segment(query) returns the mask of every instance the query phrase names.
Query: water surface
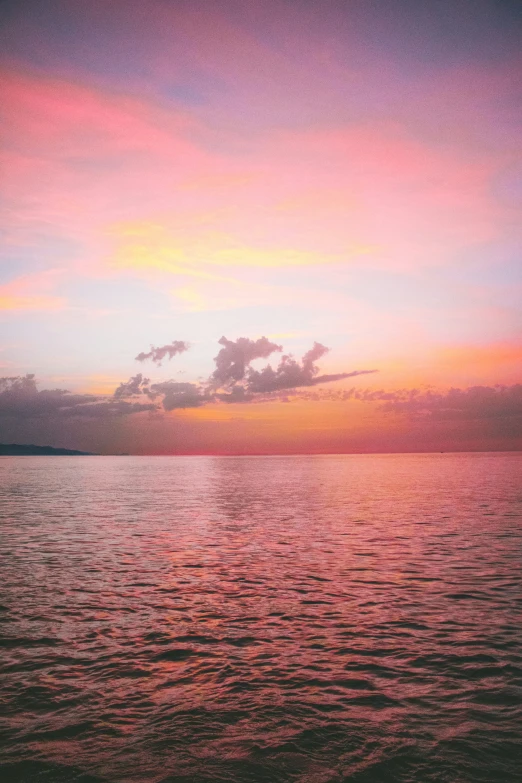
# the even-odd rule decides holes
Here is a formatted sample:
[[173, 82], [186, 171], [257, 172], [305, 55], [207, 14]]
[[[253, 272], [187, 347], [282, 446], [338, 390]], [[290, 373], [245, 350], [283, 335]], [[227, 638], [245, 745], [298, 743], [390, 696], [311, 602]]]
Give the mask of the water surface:
[[0, 695], [3, 707], [0, 759], [4, 780], [45, 783], [250, 781], [316, 783], [520, 782], [522, 760], [522, 454], [441, 454], [238, 458], [30, 457], [0, 458], [1, 586], [1, 646]]

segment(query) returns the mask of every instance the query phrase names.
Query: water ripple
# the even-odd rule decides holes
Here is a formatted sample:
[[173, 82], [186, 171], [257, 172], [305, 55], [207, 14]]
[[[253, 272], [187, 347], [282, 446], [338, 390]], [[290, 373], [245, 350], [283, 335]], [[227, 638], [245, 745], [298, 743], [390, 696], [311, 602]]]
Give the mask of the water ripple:
[[23, 783], [200, 783], [211, 782], [386, 783], [518, 783], [522, 766], [522, 531], [521, 454], [256, 458], [0, 458], [2, 571], [0, 626], [2, 720], [0, 734], [3, 780]]

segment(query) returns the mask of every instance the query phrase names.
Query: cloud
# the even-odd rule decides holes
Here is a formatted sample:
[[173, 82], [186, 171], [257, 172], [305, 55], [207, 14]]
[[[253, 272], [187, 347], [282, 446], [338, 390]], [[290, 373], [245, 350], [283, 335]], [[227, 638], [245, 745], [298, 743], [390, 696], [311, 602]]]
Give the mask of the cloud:
[[317, 369], [313, 363], [329, 352], [330, 349], [322, 344], [315, 341], [313, 347], [304, 355], [302, 360], [303, 368], [307, 373], [316, 374]]
[[212, 399], [228, 403], [242, 403], [260, 401], [270, 394], [273, 400], [279, 391], [330, 383], [359, 375], [377, 372], [377, 370], [359, 370], [334, 374], [319, 375], [319, 369], [315, 362], [328, 352], [329, 348], [316, 341], [299, 362], [290, 355], [284, 355], [276, 369], [269, 365], [260, 370], [256, 370], [249, 366], [254, 359], [270, 355], [273, 351], [281, 351], [282, 347], [268, 341], [266, 337], [253, 341], [246, 338], [239, 338], [233, 342], [222, 337], [219, 343], [224, 346], [215, 358], [216, 369], [209, 379], [209, 389], [213, 392]]
[[266, 358], [276, 351], [281, 351], [283, 347], [270, 341], [264, 336], [254, 341], [248, 338], [241, 337], [234, 341], [229, 340], [223, 336], [218, 342], [223, 346], [215, 358], [216, 368], [209, 380], [211, 386], [216, 388], [226, 387], [244, 379], [249, 364], [256, 359]]
[[151, 385], [151, 392], [154, 394], [163, 394], [163, 408], [167, 411], [179, 409], [199, 407], [210, 400], [201, 388], [195, 384], [184, 382], [167, 381]]
[[123, 400], [114, 400], [110, 398], [105, 398], [95, 402], [91, 402], [63, 409], [62, 413], [66, 416], [71, 418], [84, 417], [98, 418], [111, 417], [116, 417], [138, 413], [149, 412], [156, 410], [156, 405], [149, 403], [148, 404]]
[[171, 380], [151, 384], [150, 379], [140, 373], [119, 384], [112, 397], [117, 400], [132, 400], [143, 395], [155, 403], [150, 408], [158, 411], [158, 405], [156, 401], [160, 396], [163, 409], [167, 411], [178, 409], [198, 407], [211, 399], [200, 386], [187, 382], [178, 382]]
[[383, 410], [416, 415], [427, 415], [436, 419], [459, 419], [463, 420], [507, 418], [516, 417], [522, 418], [522, 383], [509, 386], [475, 386], [464, 389], [453, 388], [446, 392], [403, 390], [395, 392], [374, 392], [360, 398], [379, 400], [384, 401]]
[[[256, 395], [247, 393], [244, 386], [240, 385], [231, 386], [230, 392], [216, 393], [213, 396], [214, 400], [227, 403], [227, 404], [252, 402], [256, 400]], [[263, 398], [258, 394], [257, 399], [261, 400]]]
[[[105, 417], [129, 415], [134, 413], [168, 411], [200, 407], [211, 402], [244, 403], [259, 401], [272, 393], [307, 386], [313, 386], [373, 371], [356, 371], [331, 375], [321, 375], [315, 362], [327, 353], [329, 349], [317, 341], [299, 362], [288, 355], [283, 356], [276, 370], [269, 365], [258, 371], [249, 366], [252, 361], [283, 349], [263, 336], [257, 340], [241, 337], [234, 341], [223, 337], [218, 341], [222, 347], [215, 359], [216, 368], [205, 384], [199, 384], [170, 380], [154, 383], [140, 372], [119, 384], [112, 395], [78, 394], [65, 389], [38, 389], [34, 374], [0, 378], [0, 417], [29, 418], [47, 417], [52, 418]], [[152, 348], [150, 353], [153, 361], [186, 350], [185, 343], [177, 341], [160, 348]]]
[[135, 360], [141, 362], [151, 360], [155, 363], [160, 366], [163, 359], [167, 356], [170, 361], [175, 355], [185, 352], [189, 349], [189, 344], [186, 342], [178, 340], [174, 340], [171, 344], [167, 344], [160, 347], [155, 347], [151, 345], [151, 349], [149, 353], [141, 352], [135, 358]]
[[48, 389], [38, 390], [34, 374], [28, 374], [24, 376], [12, 376], [0, 378], [0, 417], [23, 419], [46, 418], [104, 417], [124, 415], [153, 410], [156, 406], [152, 403], [144, 403], [122, 399], [121, 395], [113, 398], [89, 394], [76, 394], [64, 389]]
[[325, 375], [318, 375], [319, 369], [315, 362], [327, 353], [330, 349], [315, 341], [313, 346], [303, 357], [301, 363], [287, 355], [283, 356], [276, 370], [269, 365], [259, 371], [249, 368], [247, 376], [246, 390], [252, 394], [263, 394], [286, 389], [290, 389], [307, 386], [313, 386], [340, 380], [358, 375], [372, 373], [376, 370], [367, 370]]
[[317, 385], [329, 383], [361, 375], [373, 374], [380, 371], [376, 369], [371, 369], [369, 370], [356, 370], [348, 372], [333, 374], [326, 374], [314, 377], [310, 385]]
[[150, 389], [150, 379], [146, 378], [140, 373], [138, 373], [127, 381], [119, 384], [114, 393], [115, 399], [120, 399], [137, 396], [143, 394], [152, 399], [154, 396]]
[[[258, 371], [249, 366], [254, 360], [267, 357], [275, 352], [282, 351], [282, 347], [264, 337], [254, 340], [242, 336], [233, 341], [223, 336], [218, 342], [222, 347], [214, 359], [216, 367], [205, 384], [184, 383], [171, 380], [151, 384], [150, 379], [139, 373], [119, 385], [114, 393], [115, 400], [132, 399], [143, 395], [155, 402], [160, 396], [163, 409], [167, 411], [188, 408], [195, 408], [211, 402], [244, 403], [259, 401], [272, 393], [307, 386], [314, 386], [376, 371], [366, 370], [324, 375], [320, 375], [316, 362], [330, 350], [321, 343], [315, 342], [310, 350], [306, 352], [300, 363], [288, 355], [283, 356], [276, 370], [269, 365]], [[171, 349], [182, 352], [177, 345], [187, 345], [178, 341], [158, 349], [153, 348], [147, 358], [157, 352], [162, 352], [161, 358]]]
[[322, 389], [317, 391], [301, 390], [292, 396], [300, 400], [315, 401], [345, 402], [351, 400], [378, 404], [379, 410], [386, 414], [401, 414], [415, 427], [422, 423], [434, 426], [443, 426], [443, 422], [459, 424], [465, 429], [475, 428], [492, 436], [506, 436], [510, 438], [522, 436], [522, 383], [512, 385], [476, 386], [464, 388], [452, 388], [446, 391], [410, 389], [403, 389], [387, 391], [380, 389]]

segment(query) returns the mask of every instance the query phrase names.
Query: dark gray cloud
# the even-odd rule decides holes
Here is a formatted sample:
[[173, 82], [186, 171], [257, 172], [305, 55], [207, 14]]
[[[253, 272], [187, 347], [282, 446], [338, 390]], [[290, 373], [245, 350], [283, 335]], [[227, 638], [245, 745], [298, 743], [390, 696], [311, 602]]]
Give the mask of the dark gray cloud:
[[151, 346], [151, 350], [147, 353], [143, 352], [139, 353], [135, 358], [136, 361], [142, 362], [150, 360], [160, 366], [162, 361], [166, 357], [170, 360], [176, 355], [183, 353], [189, 349], [189, 343], [183, 341], [175, 340], [171, 343], [158, 347]]
[[120, 397], [113, 398], [89, 394], [76, 394], [64, 389], [48, 389], [38, 390], [34, 374], [23, 376], [13, 376], [0, 378], [0, 417], [27, 419], [58, 417], [62, 418], [119, 416], [153, 409], [155, 405], [150, 402], [146, 404], [138, 402], [125, 400]]
[[255, 341], [248, 338], [241, 337], [234, 341], [229, 340], [223, 336], [218, 342], [223, 346], [214, 360], [217, 367], [209, 379], [210, 387], [217, 389], [227, 387], [243, 379], [250, 363], [256, 359], [267, 358], [274, 352], [283, 350], [281, 346], [271, 342], [264, 336]]

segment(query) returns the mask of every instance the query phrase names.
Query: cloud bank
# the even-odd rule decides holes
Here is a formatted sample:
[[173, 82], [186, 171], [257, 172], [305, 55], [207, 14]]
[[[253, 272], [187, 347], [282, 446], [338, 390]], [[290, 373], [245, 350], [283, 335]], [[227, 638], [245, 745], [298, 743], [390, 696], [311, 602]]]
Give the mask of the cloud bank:
[[509, 386], [475, 386], [465, 389], [453, 388], [443, 393], [432, 391], [421, 392], [415, 389], [388, 393], [382, 392], [372, 392], [366, 398], [383, 400], [383, 410], [419, 416], [426, 415], [436, 419], [450, 419], [471, 420], [478, 419], [519, 418], [522, 425], [522, 383]]
[[211, 402], [244, 403], [281, 399], [281, 394], [294, 390], [299, 399], [331, 401], [355, 400], [378, 403], [383, 412], [408, 415], [416, 419], [455, 420], [514, 419], [522, 427], [522, 384], [507, 386], [475, 386], [463, 389], [455, 388], [442, 392], [430, 390], [404, 389], [391, 391], [353, 388], [346, 389], [306, 391], [310, 388], [355, 376], [372, 373], [376, 370], [362, 370], [333, 374], [320, 374], [317, 363], [330, 349], [317, 341], [300, 361], [284, 354], [275, 369], [269, 364], [258, 370], [249, 365], [253, 361], [281, 351], [282, 347], [263, 337], [256, 340], [241, 337], [234, 341], [223, 337], [218, 341], [222, 347], [215, 359], [216, 368], [206, 382], [200, 384], [168, 380], [154, 383], [140, 372], [119, 384], [112, 396], [77, 393], [64, 389], [39, 389], [34, 375], [0, 377], [0, 417], [28, 418], [57, 417], [63, 418], [120, 416], [146, 412], [157, 412], [200, 407]]

